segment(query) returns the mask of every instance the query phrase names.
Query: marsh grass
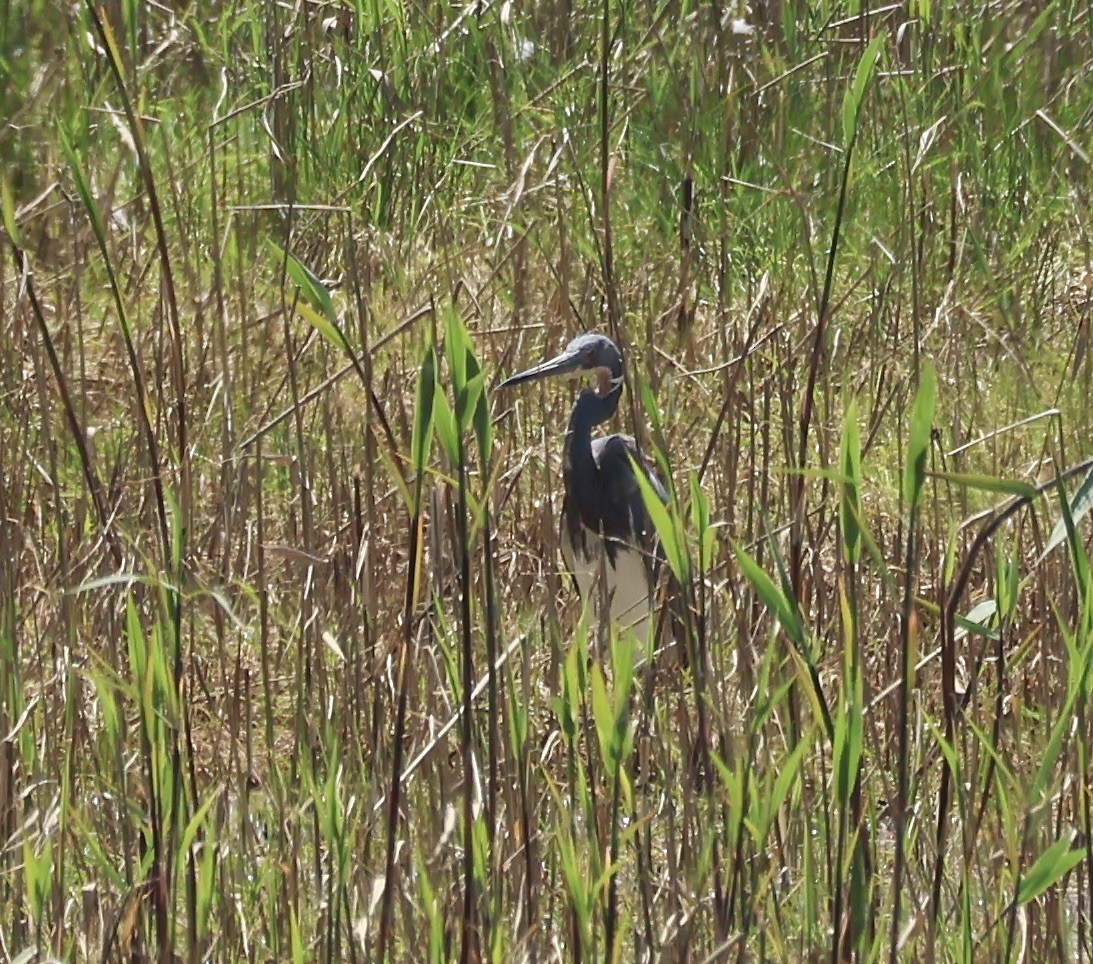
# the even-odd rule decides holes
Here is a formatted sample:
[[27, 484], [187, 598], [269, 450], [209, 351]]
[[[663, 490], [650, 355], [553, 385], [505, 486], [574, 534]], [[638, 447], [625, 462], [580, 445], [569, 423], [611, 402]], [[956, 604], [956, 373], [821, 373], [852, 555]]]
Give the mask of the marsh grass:
[[[1093, 869], [1089, 753], [1093, 631], [1088, 541], [1092, 269], [1090, 217], [1093, 24], [1087, 3], [713, 5], [551, 2], [532, 4], [272, 3], [0, 3], [0, 103], [5, 253], [0, 270], [0, 950], [10, 960], [851, 960], [1089, 959]], [[655, 519], [684, 607], [674, 609], [675, 647], [649, 660], [579, 607], [555, 552], [561, 437], [572, 394], [556, 384], [499, 397], [493, 382], [587, 329], [607, 330], [625, 350], [630, 390], [619, 420], [657, 460], [674, 499]]]

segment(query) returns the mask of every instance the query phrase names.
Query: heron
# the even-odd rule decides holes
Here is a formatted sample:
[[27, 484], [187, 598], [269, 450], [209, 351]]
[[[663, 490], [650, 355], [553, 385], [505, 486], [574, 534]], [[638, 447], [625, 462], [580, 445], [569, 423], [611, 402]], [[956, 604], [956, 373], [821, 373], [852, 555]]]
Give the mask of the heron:
[[595, 386], [581, 390], [570, 414], [563, 451], [563, 504], [560, 525], [561, 552], [583, 600], [592, 600], [602, 571], [605, 576], [610, 618], [619, 628], [630, 628], [641, 645], [647, 644], [650, 606], [662, 559], [655, 532], [633, 471], [638, 465], [661, 501], [668, 503], [668, 493], [632, 436], [617, 433], [592, 439], [592, 429], [610, 419], [616, 413], [625, 383], [622, 356], [614, 342], [602, 334], [585, 333], [572, 340], [561, 354], [501, 382], [501, 389], [552, 376], [578, 376], [585, 371], [595, 376]]

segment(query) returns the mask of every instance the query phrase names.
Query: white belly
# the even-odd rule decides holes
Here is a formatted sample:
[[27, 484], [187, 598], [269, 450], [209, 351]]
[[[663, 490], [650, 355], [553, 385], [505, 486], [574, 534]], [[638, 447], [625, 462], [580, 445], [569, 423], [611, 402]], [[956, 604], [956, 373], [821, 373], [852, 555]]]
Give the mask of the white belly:
[[591, 558], [586, 558], [583, 553], [575, 551], [563, 524], [561, 536], [562, 552], [566, 565], [575, 577], [583, 604], [591, 606], [593, 612], [598, 613], [600, 604], [604, 596], [604, 588], [601, 584], [601, 576], [605, 575], [607, 580], [607, 595], [610, 601], [610, 618], [620, 631], [629, 629], [643, 648], [647, 643], [650, 604], [648, 573], [640, 552], [636, 549], [621, 546], [615, 553], [615, 565], [607, 558], [600, 559], [604, 554], [600, 537], [587, 533], [586, 545], [596, 548]]

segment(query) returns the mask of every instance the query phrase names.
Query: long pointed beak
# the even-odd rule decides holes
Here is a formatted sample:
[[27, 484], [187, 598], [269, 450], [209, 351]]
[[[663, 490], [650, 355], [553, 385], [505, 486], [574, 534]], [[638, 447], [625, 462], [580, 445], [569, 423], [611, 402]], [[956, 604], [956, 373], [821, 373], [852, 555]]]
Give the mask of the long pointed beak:
[[546, 377], [573, 373], [581, 368], [581, 361], [580, 354], [575, 352], [566, 352], [521, 373], [511, 376], [499, 384], [497, 388], [505, 388]]

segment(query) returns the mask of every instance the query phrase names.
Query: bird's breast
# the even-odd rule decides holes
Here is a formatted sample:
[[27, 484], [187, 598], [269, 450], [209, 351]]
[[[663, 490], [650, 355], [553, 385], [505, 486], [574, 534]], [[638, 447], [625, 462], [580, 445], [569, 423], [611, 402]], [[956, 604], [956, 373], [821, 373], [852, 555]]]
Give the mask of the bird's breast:
[[[582, 600], [598, 608], [605, 594], [610, 601], [610, 618], [619, 628], [630, 628], [643, 644], [646, 638], [650, 600], [649, 572], [641, 553], [637, 548], [627, 544], [618, 544], [610, 555], [606, 553], [601, 537], [578, 521], [575, 526], [563, 510], [561, 538], [562, 555], [567, 567], [574, 577]], [[600, 584], [601, 577], [606, 578], [606, 588]]]

